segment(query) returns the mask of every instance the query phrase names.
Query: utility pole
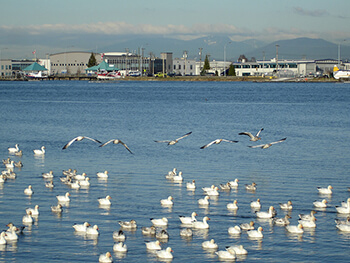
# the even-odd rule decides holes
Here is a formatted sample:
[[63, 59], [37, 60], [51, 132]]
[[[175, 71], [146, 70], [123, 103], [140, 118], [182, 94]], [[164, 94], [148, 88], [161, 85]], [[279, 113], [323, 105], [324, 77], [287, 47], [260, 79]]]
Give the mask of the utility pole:
[[199, 48], [200, 64], [199, 67], [199, 72], [201, 72], [201, 67], [202, 53], [202, 49], [204, 48]]
[[276, 71], [278, 77], [278, 49], [279, 45], [277, 43], [276, 46]]

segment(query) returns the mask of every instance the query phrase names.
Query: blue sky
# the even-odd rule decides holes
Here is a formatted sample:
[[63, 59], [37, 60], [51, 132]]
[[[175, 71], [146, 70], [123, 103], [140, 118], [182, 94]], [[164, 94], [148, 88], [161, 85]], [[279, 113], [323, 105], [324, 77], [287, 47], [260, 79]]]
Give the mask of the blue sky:
[[[289, 39], [300, 37], [321, 38], [336, 43], [350, 44], [350, 0], [239, 0], [225, 0], [215, 1], [201, 0], [197, 1], [185, 0], [170, 1], [162, 0], [135, 0], [131, 1], [109, 0], [99, 1], [83, 0], [63, 0], [59, 1], [45, 0], [19, 0], [15, 1], [0, 1], [0, 48], [3, 54], [14, 52], [28, 54], [32, 49], [37, 47], [45, 50], [54, 49], [61, 51], [70, 45], [69, 38], [75, 35], [84, 36], [98, 36], [100, 39], [129, 34], [134, 35], [153, 35], [170, 36], [175, 38], [188, 39], [217, 34], [229, 36], [232, 40], [237, 41], [248, 39], [255, 39], [271, 42], [276, 40]], [[66, 38], [63, 45], [58, 39]], [[52, 41], [44, 42], [45, 38]]]

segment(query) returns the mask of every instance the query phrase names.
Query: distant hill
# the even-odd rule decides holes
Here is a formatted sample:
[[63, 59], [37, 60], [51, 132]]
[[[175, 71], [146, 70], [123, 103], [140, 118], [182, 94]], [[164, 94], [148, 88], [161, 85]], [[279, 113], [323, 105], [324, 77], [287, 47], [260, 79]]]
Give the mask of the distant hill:
[[[140, 37], [130, 36], [126, 36], [114, 41], [109, 40], [114, 43], [98, 48], [104, 52], [113, 51], [124, 51], [126, 47], [131, 51], [138, 53], [140, 48], [144, 48], [144, 55], [148, 56], [151, 51], [157, 56], [162, 52], [172, 52], [174, 58], [181, 58], [185, 49], [188, 54], [188, 58], [199, 60], [199, 48], [202, 48], [202, 61], [206, 55], [210, 55], [211, 60], [224, 60], [224, 47], [226, 44], [226, 61], [236, 61], [240, 55], [244, 54], [249, 60], [253, 57], [260, 60], [264, 58], [268, 60], [276, 57], [276, 45], [279, 45], [278, 49], [279, 59], [338, 59], [338, 45], [321, 39], [301, 38], [285, 40], [280, 40], [269, 44], [264, 42], [252, 39], [239, 42], [230, 40], [230, 38], [225, 36], [214, 36], [204, 37], [192, 40], [184, 40], [154, 36]], [[350, 58], [350, 46], [341, 45], [341, 58], [344, 60]]]

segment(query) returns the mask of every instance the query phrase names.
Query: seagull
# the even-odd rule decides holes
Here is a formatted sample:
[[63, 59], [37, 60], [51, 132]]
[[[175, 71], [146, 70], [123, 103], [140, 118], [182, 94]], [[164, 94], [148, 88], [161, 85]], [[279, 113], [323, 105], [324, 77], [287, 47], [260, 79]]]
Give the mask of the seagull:
[[68, 142], [62, 149], [67, 149], [72, 143], [76, 141], [80, 141], [84, 139], [88, 139], [90, 140], [98, 143], [100, 144], [102, 143], [98, 140], [94, 139], [84, 136], [79, 136], [75, 138]]
[[250, 141], [256, 141], [261, 140], [261, 137], [259, 137], [260, 132], [264, 130], [262, 127], [257, 133], [255, 136], [252, 133], [248, 132], [242, 132], [237, 135], [246, 135], [250, 137]]
[[17, 144], [16, 143], [15, 148], [9, 147], [8, 149], [9, 153], [13, 153], [12, 154], [19, 152], [19, 146], [18, 148], [19, 144]]
[[168, 145], [172, 145], [176, 144], [179, 140], [184, 138], [190, 135], [192, 132], [188, 132], [190, 133], [187, 133], [184, 135], [174, 140], [170, 140], [158, 141], [154, 141], [160, 143], [166, 142], [164, 143], [168, 143]]
[[133, 153], [125, 143], [118, 139], [112, 139], [100, 145], [99, 147], [102, 147], [112, 142], [114, 143], [112, 144], [119, 144], [119, 143], [125, 147], [132, 155]]
[[278, 141], [265, 144], [258, 145], [254, 146], [247, 146], [250, 148], [259, 148], [266, 149], [270, 147], [274, 144], [276, 144], [282, 142], [286, 140], [286, 138], [284, 138]]
[[214, 144], [218, 144], [222, 142], [223, 141], [233, 143], [237, 143], [238, 141], [223, 139], [217, 139], [199, 148], [203, 149], [208, 147]]

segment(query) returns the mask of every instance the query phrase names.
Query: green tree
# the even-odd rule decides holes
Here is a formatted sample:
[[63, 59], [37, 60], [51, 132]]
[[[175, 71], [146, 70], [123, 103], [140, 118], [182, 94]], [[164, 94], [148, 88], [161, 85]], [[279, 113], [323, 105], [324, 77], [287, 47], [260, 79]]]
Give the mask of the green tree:
[[97, 65], [97, 62], [94, 54], [92, 52], [88, 62], [87, 66], [90, 67]]
[[234, 64], [231, 64], [228, 71], [228, 76], [236, 76], [235, 69], [233, 65]]
[[207, 72], [206, 71], [210, 69], [210, 67], [208, 55], [206, 55], [203, 67], [201, 73], [201, 75], [203, 75]]

